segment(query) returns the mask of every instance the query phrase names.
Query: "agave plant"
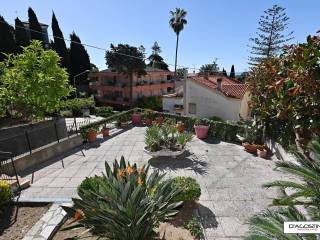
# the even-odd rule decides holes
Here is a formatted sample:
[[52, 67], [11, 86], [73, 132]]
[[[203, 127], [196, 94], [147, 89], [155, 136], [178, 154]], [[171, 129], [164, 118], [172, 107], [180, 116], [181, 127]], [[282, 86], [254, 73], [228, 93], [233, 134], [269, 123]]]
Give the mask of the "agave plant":
[[119, 163], [116, 159], [112, 168], [105, 162], [106, 173], [100, 177], [88, 178], [82, 183], [78, 189], [79, 199], [73, 199], [74, 205], [72, 208], [65, 207], [65, 210], [75, 218], [77, 224], [66, 228], [65, 230], [78, 227], [83, 226], [90, 230], [97, 236], [113, 240], [139, 240], [146, 239], [151, 236], [155, 227], [162, 221], [169, 219], [178, 212], [176, 208], [180, 206], [183, 202], [171, 203], [173, 198], [180, 192], [170, 188], [172, 180], [162, 181], [165, 174], [159, 174], [158, 170], [149, 174], [149, 166], [143, 166], [139, 168], [134, 164], [126, 163], [124, 158], [122, 157]]
[[244, 239], [248, 240], [317, 240], [316, 234], [285, 234], [283, 230], [284, 229], [283, 224], [286, 221], [307, 221], [306, 217], [296, 208], [292, 206], [293, 207], [280, 208], [276, 210], [267, 210], [264, 212], [257, 215], [250, 219], [250, 225], [251, 227], [249, 236]]
[[264, 187], [281, 187], [279, 188], [294, 190], [289, 194], [284, 196], [273, 201], [273, 205], [284, 206], [303, 205], [309, 212], [313, 216], [314, 220], [320, 220], [320, 138], [312, 140], [309, 146], [311, 151], [310, 156], [314, 159], [308, 159], [302, 154], [298, 152], [294, 152], [298, 163], [288, 162], [289, 161], [277, 162], [276, 167], [283, 171], [292, 175], [296, 178], [300, 179], [302, 181], [288, 181], [280, 180], [265, 184]]

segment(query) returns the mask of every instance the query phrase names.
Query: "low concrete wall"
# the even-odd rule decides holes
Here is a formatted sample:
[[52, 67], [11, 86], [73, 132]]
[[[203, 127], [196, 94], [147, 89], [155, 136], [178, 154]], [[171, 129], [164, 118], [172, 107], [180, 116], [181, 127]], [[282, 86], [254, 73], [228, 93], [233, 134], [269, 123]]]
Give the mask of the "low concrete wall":
[[[22, 172], [40, 164], [50, 159], [58, 156], [72, 149], [81, 145], [83, 141], [81, 135], [73, 135], [68, 138], [62, 139], [59, 143], [57, 142], [49, 144], [37, 149], [32, 151], [32, 154], [24, 155], [19, 156], [14, 159], [14, 163], [16, 170], [18, 174]], [[9, 172], [7, 172], [8, 176], [13, 174], [12, 168], [8, 166], [6, 166]]]

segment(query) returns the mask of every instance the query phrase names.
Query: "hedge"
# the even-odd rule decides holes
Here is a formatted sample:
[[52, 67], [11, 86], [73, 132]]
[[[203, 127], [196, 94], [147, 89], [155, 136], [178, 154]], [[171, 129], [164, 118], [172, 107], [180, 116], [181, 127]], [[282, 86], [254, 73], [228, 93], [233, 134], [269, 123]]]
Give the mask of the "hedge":
[[[194, 127], [195, 123], [200, 121], [202, 123], [210, 126], [208, 134], [210, 136], [222, 140], [222, 141], [239, 142], [237, 135], [244, 135], [245, 131], [244, 125], [239, 124], [235, 122], [222, 122], [218, 121], [210, 120], [206, 118], [198, 118], [187, 116], [177, 115], [169, 113], [159, 112], [153, 111], [156, 115], [175, 120], [176, 122], [180, 121], [184, 123], [186, 131], [194, 132]], [[97, 122], [95, 122], [80, 128], [80, 131], [86, 140], [86, 131], [91, 128], [100, 129], [104, 125], [115, 121], [119, 122], [126, 121], [130, 121], [132, 113], [137, 112], [145, 113], [147, 109], [136, 108], [125, 111], [113, 115]]]

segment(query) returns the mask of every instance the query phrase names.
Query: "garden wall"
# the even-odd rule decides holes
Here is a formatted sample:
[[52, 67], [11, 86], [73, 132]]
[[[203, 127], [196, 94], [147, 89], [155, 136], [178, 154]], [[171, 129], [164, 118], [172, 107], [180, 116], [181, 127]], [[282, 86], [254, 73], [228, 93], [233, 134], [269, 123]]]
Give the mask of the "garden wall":
[[67, 137], [68, 136], [66, 124], [65, 119], [61, 118], [61, 119], [50, 120], [37, 123], [33, 124], [25, 124], [12, 127], [4, 128], [0, 129], [0, 151], [8, 152], [12, 152], [16, 156], [33, 150], [43, 146]]

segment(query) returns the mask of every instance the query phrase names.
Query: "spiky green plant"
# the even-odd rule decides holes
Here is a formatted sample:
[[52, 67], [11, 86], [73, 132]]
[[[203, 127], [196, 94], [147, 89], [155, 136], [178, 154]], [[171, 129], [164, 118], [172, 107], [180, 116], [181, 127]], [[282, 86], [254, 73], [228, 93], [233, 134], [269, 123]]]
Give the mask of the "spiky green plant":
[[309, 146], [311, 151], [310, 155], [313, 159], [308, 159], [298, 152], [294, 152], [297, 160], [297, 163], [286, 161], [277, 162], [276, 164], [277, 168], [281, 170], [294, 176], [295, 179], [299, 179], [301, 181], [290, 181], [280, 180], [265, 184], [264, 187], [279, 187], [283, 189], [291, 189], [290, 194], [282, 196], [283, 197], [274, 200], [272, 205], [280, 206], [284, 206], [303, 205], [308, 210], [315, 220], [320, 220], [320, 138], [312, 140]]
[[295, 207], [286, 207], [284, 208], [280, 208], [276, 210], [267, 210], [264, 212], [257, 215], [250, 219], [250, 225], [251, 227], [249, 236], [244, 239], [248, 240], [317, 240], [316, 234], [285, 234], [283, 230], [283, 226], [285, 221], [307, 221], [306, 217]]
[[149, 166], [143, 166], [139, 168], [134, 164], [126, 163], [124, 158], [122, 157], [119, 163], [116, 159], [112, 169], [107, 162], [105, 164], [106, 172], [102, 177], [88, 178], [85, 181], [78, 189], [79, 199], [73, 199], [74, 207], [64, 209], [76, 219], [78, 223], [64, 230], [77, 227], [83, 226], [92, 231], [95, 235], [112, 240], [139, 240], [146, 239], [151, 236], [155, 227], [162, 221], [169, 219], [178, 212], [176, 208], [180, 206], [182, 202], [171, 203], [171, 199], [175, 197], [180, 191], [169, 188], [172, 180], [162, 181], [164, 174], [159, 174], [158, 170], [149, 174]]

